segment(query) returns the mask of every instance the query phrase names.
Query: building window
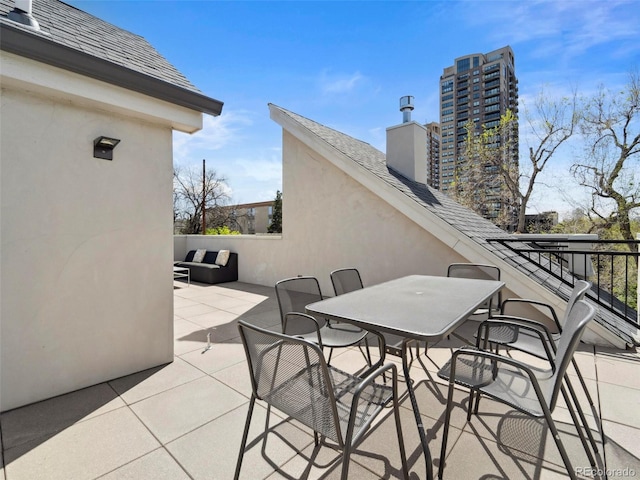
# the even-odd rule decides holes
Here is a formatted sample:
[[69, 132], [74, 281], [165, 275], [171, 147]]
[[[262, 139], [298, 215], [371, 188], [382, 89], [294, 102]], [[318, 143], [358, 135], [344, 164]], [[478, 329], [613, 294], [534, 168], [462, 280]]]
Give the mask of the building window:
[[442, 85], [442, 93], [450, 92], [453, 91], [453, 80], [449, 80], [451, 81], [444, 82]]
[[488, 66], [483, 67], [483, 71], [486, 73], [495, 70], [499, 70], [499, 66], [496, 62], [496, 64], [486, 65]]
[[479, 66], [479, 56], [474, 56], [473, 59], [473, 67], [475, 68]]
[[470, 69], [470, 60], [469, 58], [465, 58], [457, 61], [457, 72], [459, 73], [467, 71]]

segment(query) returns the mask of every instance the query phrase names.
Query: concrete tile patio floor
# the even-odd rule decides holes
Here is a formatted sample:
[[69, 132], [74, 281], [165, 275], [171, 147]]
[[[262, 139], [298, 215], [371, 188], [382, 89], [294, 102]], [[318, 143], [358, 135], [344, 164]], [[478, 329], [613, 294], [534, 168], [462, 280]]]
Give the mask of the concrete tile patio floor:
[[[236, 324], [238, 317], [269, 328], [279, 326], [278, 310], [273, 288], [237, 283], [214, 286], [177, 284], [175, 291], [175, 362], [1, 414], [0, 419], [2, 458], [0, 476], [1, 480], [72, 479], [232, 479], [251, 387]], [[488, 399], [482, 399], [479, 416], [466, 423], [464, 408], [454, 408], [444, 477], [450, 479], [543, 479], [566, 478], [566, 473], [554, 443], [541, 422], [533, 420]], [[598, 456], [610, 478], [640, 478], [640, 356], [636, 353], [583, 346], [577, 356], [596, 406], [587, 413], [597, 439], [603, 440], [597, 429], [600, 424], [606, 441]], [[339, 453], [329, 446], [313, 449], [313, 438], [308, 429], [275, 413], [269, 422], [272, 429], [264, 443], [259, 436], [264, 427], [266, 409], [257, 404], [250, 434], [251, 448], [246, 452], [241, 477], [251, 479], [340, 478]], [[436, 467], [439, 462], [446, 389], [435, 373], [457, 344], [450, 340], [429, 348], [429, 357], [412, 365], [412, 375]], [[393, 418], [390, 409], [369, 433], [353, 454], [349, 478], [399, 478], [400, 462]], [[402, 400], [402, 424], [412, 479], [426, 477], [415, 423], [406, 394]], [[585, 478], [589, 465], [571, 424], [558, 424], [575, 469]], [[363, 365], [363, 358], [355, 348], [334, 354], [333, 365], [353, 372]], [[567, 423], [568, 412], [560, 405], [553, 416]], [[456, 393], [459, 404], [466, 407], [467, 397], [462, 391]], [[207, 333], [211, 333], [211, 348], [207, 351]], [[313, 458], [312, 468], [308, 469], [308, 458]]]

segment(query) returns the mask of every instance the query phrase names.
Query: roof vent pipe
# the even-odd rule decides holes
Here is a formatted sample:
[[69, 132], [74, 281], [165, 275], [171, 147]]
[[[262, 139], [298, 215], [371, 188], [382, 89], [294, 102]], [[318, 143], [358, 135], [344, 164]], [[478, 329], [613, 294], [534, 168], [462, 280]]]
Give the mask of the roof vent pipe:
[[400, 110], [403, 114], [403, 123], [411, 122], [411, 112], [414, 108], [413, 102], [415, 98], [412, 96], [404, 96], [400, 98]]
[[32, 0], [15, 0], [15, 9], [8, 13], [7, 18], [17, 23], [22, 24], [35, 30], [39, 30], [40, 26], [36, 20], [32, 15]]

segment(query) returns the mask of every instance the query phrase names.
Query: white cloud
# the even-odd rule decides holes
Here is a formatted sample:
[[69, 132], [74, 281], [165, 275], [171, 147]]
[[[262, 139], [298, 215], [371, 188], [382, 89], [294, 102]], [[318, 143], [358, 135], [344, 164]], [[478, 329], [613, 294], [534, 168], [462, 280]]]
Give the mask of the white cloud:
[[[492, 35], [496, 41], [514, 45], [527, 42], [536, 42], [533, 57], [545, 58], [556, 56], [563, 58], [573, 58], [598, 45], [619, 42], [614, 49], [640, 49], [637, 39], [638, 35], [638, 17], [635, 0], [583, 1], [562, 2], [543, 0], [516, 3], [510, 2], [508, 8], [469, 9], [468, 23], [476, 25], [499, 26]], [[608, 54], [615, 54], [614, 50]]]
[[339, 94], [352, 92], [355, 88], [363, 83], [367, 79], [359, 72], [349, 73], [332, 73], [325, 69], [321, 74], [319, 80], [320, 90], [326, 94]]
[[233, 161], [234, 167], [234, 177], [243, 180], [247, 179], [259, 182], [281, 183], [282, 177], [282, 166], [281, 153], [280, 149], [272, 149], [278, 151], [267, 157], [252, 159], [243, 158]]
[[186, 160], [194, 151], [203, 152], [209, 152], [221, 149], [242, 140], [244, 136], [242, 132], [244, 128], [253, 124], [252, 116], [249, 112], [237, 111], [225, 111], [222, 115], [215, 117], [209, 115], [205, 115], [203, 121], [203, 129], [193, 134], [187, 134], [174, 131], [173, 140], [173, 146], [174, 162], [181, 163]]

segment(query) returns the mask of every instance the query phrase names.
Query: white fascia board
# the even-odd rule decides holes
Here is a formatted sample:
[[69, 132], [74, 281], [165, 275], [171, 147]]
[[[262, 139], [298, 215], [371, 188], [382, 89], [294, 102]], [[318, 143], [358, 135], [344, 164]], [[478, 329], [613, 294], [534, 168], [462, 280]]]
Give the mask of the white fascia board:
[[1, 64], [0, 79], [1, 87], [43, 94], [50, 97], [69, 100], [80, 105], [85, 105], [122, 115], [137, 118], [153, 123], [161, 123], [181, 132], [192, 133], [202, 129], [202, 113], [120, 87], [116, 86], [10, 53], [1, 50], [0, 55]]
[[[270, 117], [284, 129], [299, 140], [320, 154], [332, 164], [386, 202], [468, 260], [475, 263], [487, 263], [497, 265], [501, 270], [503, 279], [508, 289], [521, 298], [534, 298], [552, 305], [557, 311], [564, 311], [566, 304], [556, 295], [480, 245], [445, 221], [419, 204], [379, 177], [312, 133], [278, 108], [270, 104]], [[621, 348], [626, 346], [624, 341], [593, 321], [589, 327], [593, 334], [606, 340], [606, 342]]]

